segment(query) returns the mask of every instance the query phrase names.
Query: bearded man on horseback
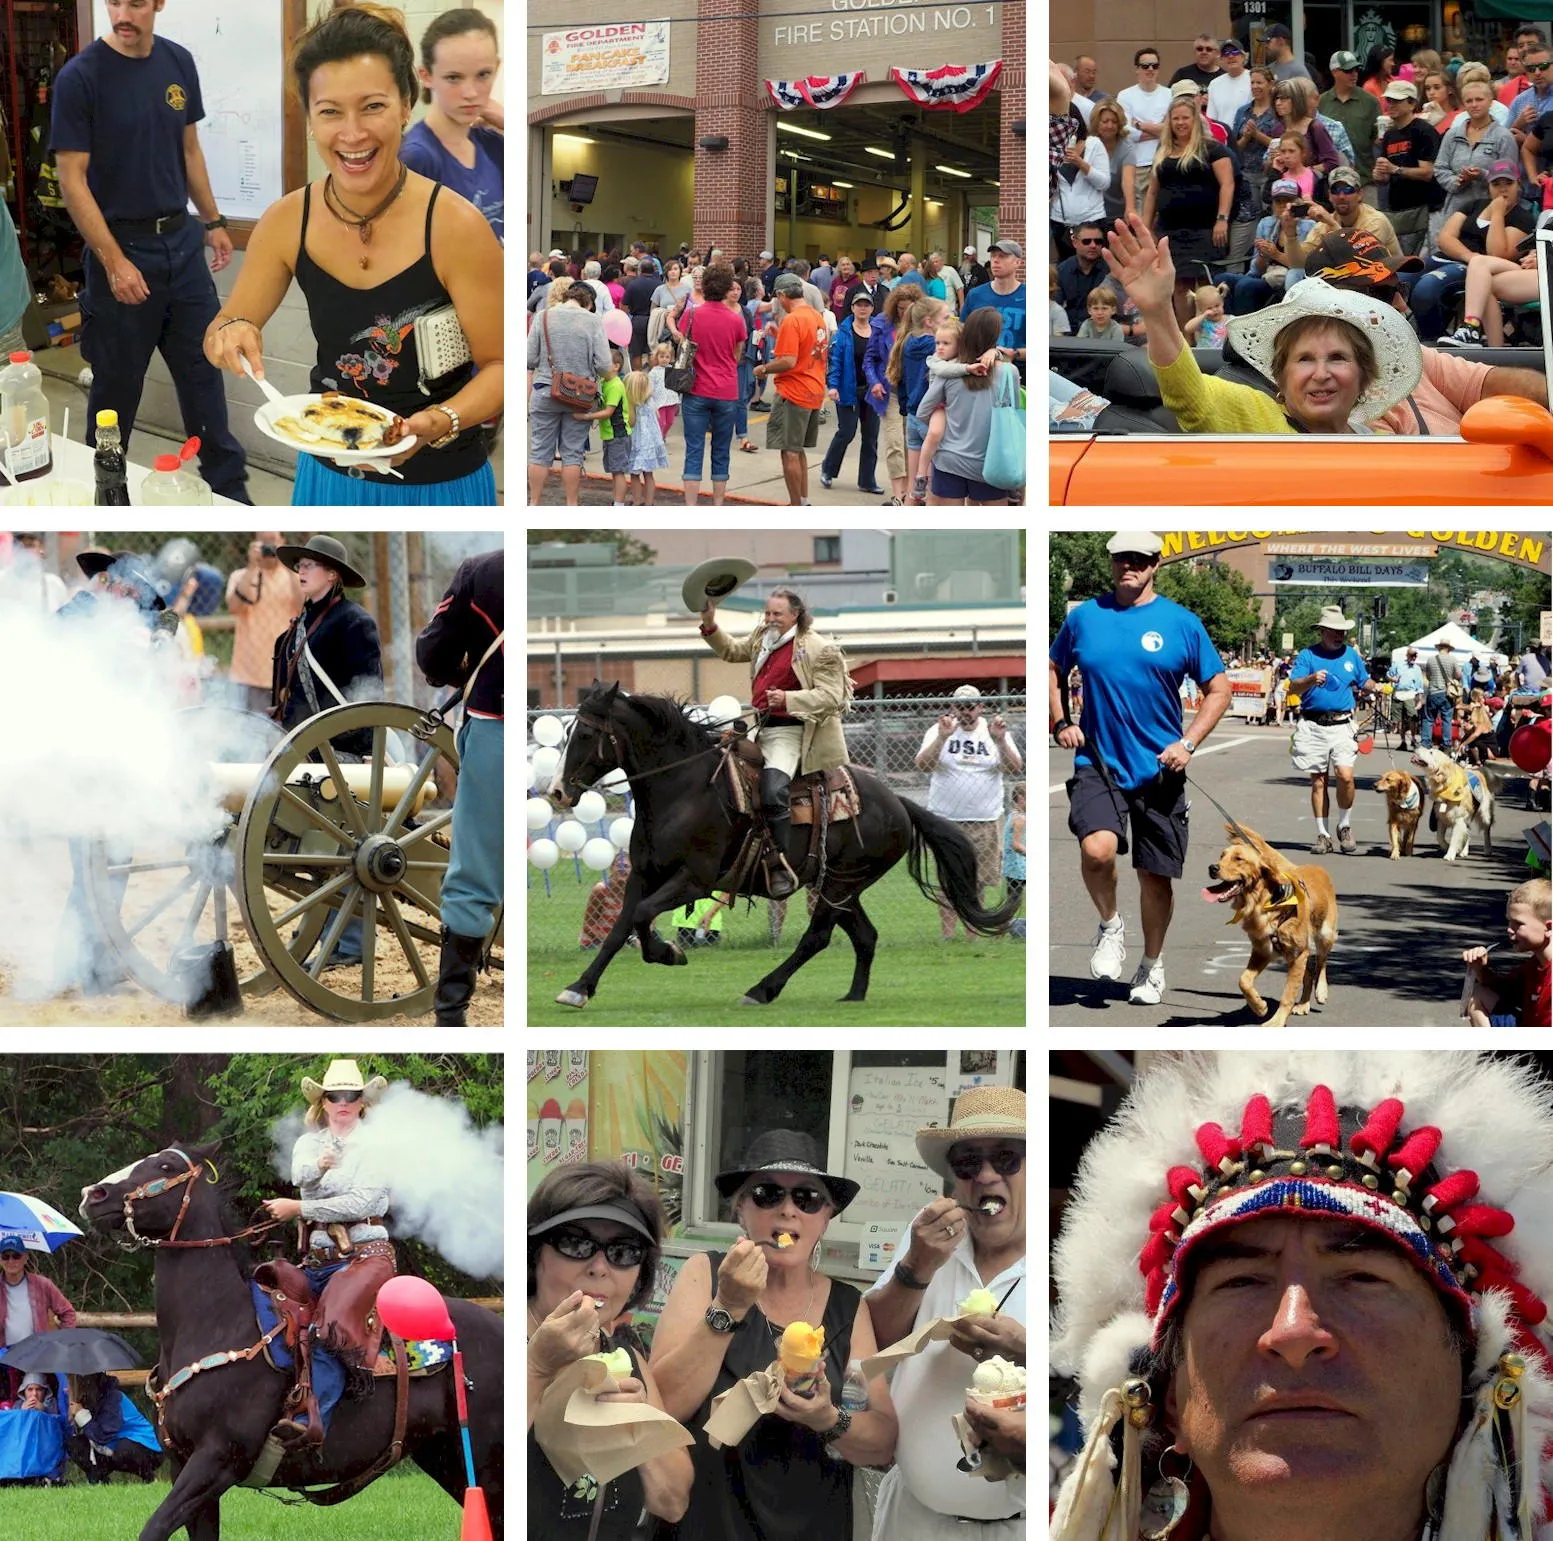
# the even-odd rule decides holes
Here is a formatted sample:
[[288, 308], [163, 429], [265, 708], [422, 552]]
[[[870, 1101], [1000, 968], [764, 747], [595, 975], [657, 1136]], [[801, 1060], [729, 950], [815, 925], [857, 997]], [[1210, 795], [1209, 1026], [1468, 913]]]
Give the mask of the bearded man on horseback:
[[[369, 1395], [383, 1330], [374, 1308], [378, 1289], [397, 1272], [394, 1251], [383, 1221], [391, 1195], [375, 1174], [354, 1132], [389, 1084], [381, 1075], [365, 1083], [354, 1059], [333, 1060], [322, 1083], [305, 1076], [300, 1084], [307, 1103], [306, 1132], [294, 1143], [291, 1175], [302, 1197], [270, 1199], [264, 1205], [274, 1220], [300, 1220], [307, 1229], [307, 1248], [301, 1267], [317, 1301], [314, 1322], [313, 1385], [322, 1426], [349, 1382], [353, 1395]], [[284, 1442], [310, 1437], [302, 1418], [287, 1418], [274, 1431]]]
[[785, 856], [790, 820], [788, 791], [792, 776], [840, 768], [848, 758], [840, 719], [851, 694], [841, 647], [812, 628], [812, 616], [800, 595], [790, 588], [775, 588], [767, 599], [762, 619], [744, 641], [731, 637], [716, 624], [716, 604], [754, 570], [747, 563], [713, 562], [698, 568], [685, 585], [687, 602], [700, 599], [701, 635], [717, 655], [728, 662], [751, 663], [751, 704], [761, 719], [755, 735], [764, 761], [760, 776], [760, 805], [768, 836], [765, 868], [770, 898], [787, 899], [800, 886]]

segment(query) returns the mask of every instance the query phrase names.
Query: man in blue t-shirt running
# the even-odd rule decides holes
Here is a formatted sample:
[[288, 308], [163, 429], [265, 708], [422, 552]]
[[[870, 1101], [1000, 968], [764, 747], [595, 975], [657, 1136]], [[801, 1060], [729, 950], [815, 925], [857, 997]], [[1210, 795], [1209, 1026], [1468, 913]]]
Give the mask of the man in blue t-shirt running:
[[1324, 607], [1317, 623], [1320, 642], [1301, 651], [1292, 666], [1289, 688], [1300, 696], [1301, 716], [1293, 737], [1291, 753], [1294, 769], [1310, 777], [1312, 809], [1318, 832], [1312, 849], [1315, 854], [1332, 853], [1335, 844], [1327, 823], [1329, 812], [1328, 776], [1336, 779], [1338, 804], [1337, 843], [1344, 854], [1357, 854], [1357, 845], [1349, 824], [1355, 795], [1354, 768], [1358, 750], [1353, 721], [1356, 694], [1370, 694], [1375, 690], [1364, 658], [1347, 640], [1356, 623], [1344, 617], [1340, 605]]
[[[1126, 850], [1130, 816], [1146, 953], [1130, 986], [1130, 1002], [1158, 1005], [1166, 989], [1162, 952], [1173, 909], [1172, 881], [1183, 873], [1188, 843], [1185, 773], [1191, 757], [1228, 708], [1232, 693], [1220, 658], [1198, 616], [1153, 590], [1163, 542], [1150, 532], [1119, 532], [1108, 542], [1114, 591], [1077, 607], [1068, 615], [1050, 651], [1050, 709], [1058, 746], [1075, 750], [1074, 774], [1068, 782], [1069, 829], [1080, 841], [1082, 878], [1101, 920], [1089, 966], [1092, 978], [1120, 980], [1126, 955], [1123, 920], [1116, 907], [1116, 855]], [[1183, 733], [1180, 687], [1187, 676], [1196, 681], [1204, 694], [1190, 729]], [[1068, 721], [1067, 678], [1076, 664], [1084, 684], [1080, 724]]]

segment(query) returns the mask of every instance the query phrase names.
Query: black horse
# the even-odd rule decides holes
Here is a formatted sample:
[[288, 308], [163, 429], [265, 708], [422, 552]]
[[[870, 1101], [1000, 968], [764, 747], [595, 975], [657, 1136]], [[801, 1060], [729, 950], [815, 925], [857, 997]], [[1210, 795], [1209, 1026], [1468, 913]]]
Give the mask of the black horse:
[[[690, 719], [682, 703], [667, 697], [625, 694], [596, 680], [580, 703], [551, 793], [566, 807], [612, 769], [623, 769], [631, 784], [636, 813], [629, 853], [631, 868], [619, 918], [583, 975], [556, 997], [560, 1004], [582, 1008], [594, 994], [605, 968], [635, 930], [644, 962], [681, 966], [688, 961], [679, 947], [656, 936], [653, 918], [727, 887], [726, 877], [741, 847], [749, 818], [737, 812], [720, 766], [721, 734]], [[825, 862], [812, 918], [792, 955], [746, 992], [744, 1005], [772, 1003], [795, 972], [827, 947], [838, 924], [854, 945], [855, 968], [844, 1002], [865, 1000], [878, 936], [858, 897], [904, 856], [916, 887], [929, 899], [948, 904], [969, 930], [991, 935], [1005, 930], [1022, 902], [1016, 893], [992, 911], [980, 905], [974, 850], [965, 836], [950, 823], [893, 792], [877, 775], [849, 766], [862, 803], [861, 817], [830, 826], [825, 843]], [[810, 833], [801, 825], [791, 832], [787, 852], [792, 869], [806, 882], [815, 877], [802, 871]], [[740, 891], [764, 896], [764, 874], [757, 871]], [[936, 860], [939, 882], [933, 885], [924, 874], [928, 851]]]
[[[80, 1212], [100, 1232], [126, 1230], [139, 1244], [155, 1247], [155, 1312], [161, 1345], [155, 1380], [163, 1388], [182, 1370], [210, 1356], [250, 1350], [261, 1337], [250, 1289], [248, 1248], [235, 1235], [221, 1190], [205, 1165], [216, 1148], [188, 1146], [161, 1150], [83, 1190]], [[173, 1462], [173, 1490], [146, 1522], [139, 1541], [166, 1541], [182, 1528], [192, 1541], [220, 1541], [220, 1496], [249, 1476], [281, 1411], [291, 1378], [258, 1354], [205, 1368], [180, 1384], [165, 1400], [159, 1432]], [[470, 1436], [477, 1480], [487, 1498], [494, 1537], [502, 1537], [503, 1389], [503, 1329], [499, 1316], [466, 1300], [447, 1301], [466, 1364]], [[396, 1381], [379, 1378], [370, 1396], [338, 1403], [318, 1454], [289, 1450], [266, 1485], [296, 1491], [328, 1483], [347, 1483], [369, 1471], [393, 1442]], [[451, 1366], [423, 1379], [412, 1379], [403, 1452], [461, 1503], [466, 1481]]]

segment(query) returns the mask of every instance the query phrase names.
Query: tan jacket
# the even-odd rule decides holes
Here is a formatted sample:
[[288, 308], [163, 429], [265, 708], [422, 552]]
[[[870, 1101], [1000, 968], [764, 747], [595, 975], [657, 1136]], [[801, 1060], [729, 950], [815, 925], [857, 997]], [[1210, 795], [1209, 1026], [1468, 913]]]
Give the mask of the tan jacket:
[[[812, 630], [795, 636], [793, 647], [793, 669], [804, 689], [787, 694], [786, 712], [804, 723], [800, 774], [839, 767], [847, 762], [847, 747], [839, 719], [847, 701], [848, 687], [843, 654], [835, 642]], [[751, 678], [766, 626], [760, 619], [746, 640], [736, 641], [720, 628], [705, 636], [706, 643], [726, 662], [751, 662]]]

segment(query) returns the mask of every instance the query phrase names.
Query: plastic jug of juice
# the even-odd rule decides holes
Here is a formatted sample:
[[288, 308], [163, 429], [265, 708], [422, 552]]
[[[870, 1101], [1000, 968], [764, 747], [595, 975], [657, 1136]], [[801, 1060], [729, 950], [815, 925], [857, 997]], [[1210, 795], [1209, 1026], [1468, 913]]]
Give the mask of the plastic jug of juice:
[[52, 470], [52, 457], [48, 402], [42, 386], [42, 375], [28, 350], [10, 354], [9, 365], [0, 377], [0, 413], [3, 417], [8, 441], [10, 473], [15, 480], [24, 481], [47, 475]]
[[139, 502], [142, 506], [165, 505], [211, 505], [213, 500], [212, 490], [200, 478], [184, 468], [184, 462], [178, 454], [166, 454], [157, 457], [153, 471], [145, 476], [140, 486]]

